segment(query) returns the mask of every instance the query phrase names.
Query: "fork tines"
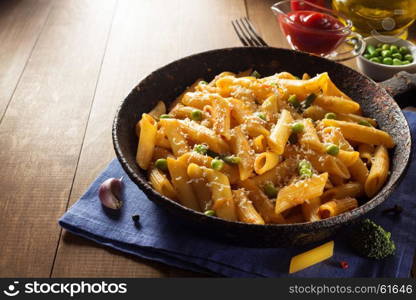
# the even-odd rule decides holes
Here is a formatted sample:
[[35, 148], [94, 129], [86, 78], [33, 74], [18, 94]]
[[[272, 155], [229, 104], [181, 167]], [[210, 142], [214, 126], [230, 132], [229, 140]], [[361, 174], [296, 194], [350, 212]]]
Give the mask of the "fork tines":
[[232, 21], [231, 22], [233, 27], [237, 35], [244, 46], [265, 47], [269, 46], [266, 43], [257, 32], [254, 26], [250, 21], [250, 20], [245, 17]]

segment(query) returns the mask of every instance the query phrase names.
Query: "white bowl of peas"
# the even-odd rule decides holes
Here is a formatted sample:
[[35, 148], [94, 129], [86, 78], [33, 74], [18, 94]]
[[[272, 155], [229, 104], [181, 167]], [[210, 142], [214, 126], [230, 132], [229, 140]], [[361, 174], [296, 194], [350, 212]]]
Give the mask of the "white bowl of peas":
[[391, 43], [384, 43], [374, 37], [368, 37], [363, 40], [366, 42], [366, 48], [364, 53], [357, 57], [357, 64], [360, 70], [375, 81], [382, 81], [392, 77], [395, 74], [401, 71], [406, 71], [410, 73], [416, 73], [416, 46], [410, 41], [400, 39]]

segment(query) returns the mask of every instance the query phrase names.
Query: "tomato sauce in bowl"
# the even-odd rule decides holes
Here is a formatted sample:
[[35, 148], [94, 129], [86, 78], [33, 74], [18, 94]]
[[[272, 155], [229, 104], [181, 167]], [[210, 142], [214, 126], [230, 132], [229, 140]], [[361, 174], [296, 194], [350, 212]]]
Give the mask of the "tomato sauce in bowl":
[[284, 15], [279, 15], [279, 23], [282, 31], [295, 49], [320, 55], [329, 53], [336, 49], [339, 45], [346, 37], [348, 35], [348, 31], [343, 30], [345, 27], [340, 21], [328, 14], [314, 11], [294, 11]]
[[338, 46], [345, 41], [350, 34], [352, 25], [350, 21], [346, 20], [346, 25], [342, 23], [334, 12], [321, 6], [319, 1], [309, 2], [298, 0], [286, 0], [272, 6], [272, 10], [277, 17], [277, 20], [283, 33], [292, 47], [297, 50], [323, 56], [327, 55], [335, 51]]

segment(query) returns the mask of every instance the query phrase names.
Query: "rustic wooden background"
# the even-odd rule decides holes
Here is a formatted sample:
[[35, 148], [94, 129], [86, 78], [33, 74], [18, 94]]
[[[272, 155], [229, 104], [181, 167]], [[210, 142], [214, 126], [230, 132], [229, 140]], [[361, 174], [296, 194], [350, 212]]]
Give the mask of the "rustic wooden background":
[[[74, 0], [0, 0], [0, 228], [0, 277], [160, 277], [199, 276], [197, 274], [147, 261], [106, 248], [63, 231], [56, 221], [81, 195], [93, 180], [114, 156], [110, 129], [117, 106], [139, 80], [153, 70], [171, 61], [190, 54], [216, 48], [241, 45], [229, 23], [233, 19], [248, 16], [271, 46], [288, 47], [277, 26], [269, 8], [276, 1], [245, 0]], [[355, 68], [354, 60], [345, 64]]]

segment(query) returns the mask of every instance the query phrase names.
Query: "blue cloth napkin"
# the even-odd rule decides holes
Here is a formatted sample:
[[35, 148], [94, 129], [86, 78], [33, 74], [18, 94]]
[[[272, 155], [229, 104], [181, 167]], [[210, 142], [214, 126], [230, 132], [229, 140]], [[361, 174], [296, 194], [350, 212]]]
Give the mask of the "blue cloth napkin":
[[[391, 232], [397, 247], [395, 255], [381, 261], [370, 260], [355, 255], [345, 243], [345, 236], [338, 234], [335, 238], [335, 254], [331, 259], [294, 274], [288, 275], [289, 260], [293, 256], [311, 248], [311, 246], [296, 248], [251, 248], [239, 247], [198, 235], [181, 225], [170, 215], [147, 199], [134, 183], [130, 181], [117, 160], [113, 160], [100, 176], [96, 179], [86, 192], [64, 215], [59, 221], [60, 225], [68, 231], [99, 243], [146, 259], [153, 260], [177, 267], [199, 272], [213, 273], [230, 277], [282, 277], [286, 276], [305, 277], [409, 277], [416, 245], [416, 187], [416, 160], [414, 154], [407, 174], [397, 189], [387, 201], [373, 211], [370, 217]], [[119, 216], [110, 215], [104, 210], [97, 196], [98, 187], [106, 178], [123, 176], [125, 185], [123, 192], [124, 205]], [[382, 216], [381, 210], [399, 203], [405, 209], [399, 217]], [[416, 143], [416, 113], [405, 112], [413, 134], [413, 148]], [[136, 227], [131, 217], [139, 213], [141, 226]], [[341, 269], [338, 261], [348, 261], [349, 269]]]

